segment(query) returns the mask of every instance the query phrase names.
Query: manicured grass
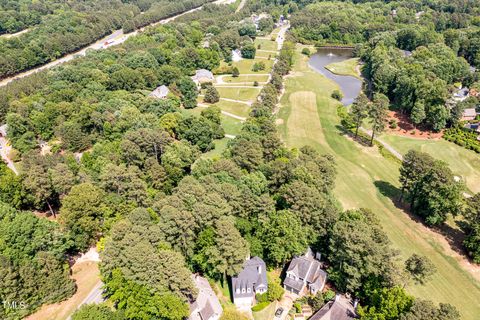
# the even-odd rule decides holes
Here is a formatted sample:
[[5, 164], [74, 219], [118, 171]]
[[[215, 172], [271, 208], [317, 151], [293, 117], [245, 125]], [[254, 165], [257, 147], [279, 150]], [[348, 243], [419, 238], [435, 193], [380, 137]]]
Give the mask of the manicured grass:
[[411, 149], [426, 152], [437, 159], [447, 162], [454, 174], [462, 177], [466, 183], [467, 187], [474, 193], [480, 192], [480, 156], [473, 151], [461, 147], [455, 144], [442, 139], [436, 140], [431, 140], [419, 139], [402, 136], [390, 135], [385, 134], [380, 138], [384, 141], [388, 143], [403, 155]]
[[462, 315], [462, 319], [477, 320], [480, 313], [480, 283], [467, 271], [469, 267], [460, 256], [453, 251], [443, 237], [411, 219], [405, 212], [395, 206], [389, 195], [398, 193], [399, 164], [382, 157], [376, 148], [363, 147], [342, 134], [340, 120], [336, 112], [338, 102], [330, 97], [332, 91], [339, 88], [336, 84], [309, 68], [307, 62], [307, 57], [300, 55], [300, 46], [297, 52], [293, 75], [286, 79], [286, 91], [281, 100], [281, 107], [278, 117], [284, 121], [279, 128], [285, 142], [292, 147], [299, 147], [306, 144], [314, 147], [323, 153], [329, 153], [335, 156], [338, 173], [334, 193], [345, 209], [363, 207], [371, 209], [378, 217], [394, 247], [400, 250], [402, 261], [414, 253], [428, 256], [436, 266], [438, 271], [426, 285], [408, 285], [407, 290], [417, 297], [438, 302], [447, 302], [455, 305]]
[[250, 107], [248, 105], [241, 103], [232, 102], [230, 101], [221, 100], [214, 105], [216, 105], [223, 111], [224, 111], [243, 117], [248, 117], [250, 111]]
[[261, 87], [249, 87], [245, 88], [241, 87], [240, 88], [236, 87], [235, 88], [225, 87], [217, 87], [217, 89], [219, 93], [221, 98], [225, 98], [244, 101], [254, 101], [258, 95], [261, 89]]
[[223, 139], [216, 140], [214, 141], [215, 147], [214, 149], [207, 152], [202, 155], [202, 158], [207, 159], [219, 159], [226, 148], [228, 143], [231, 139], [227, 138], [223, 138]]
[[342, 75], [354, 76], [355, 77], [360, 78], [360, 76], [357, 68], [359, 59], [357, 58], [353, 58], [340, 62], [336, 62], [328, 65], [324, 67], [335, 74]]
[[267, 35], [269, 36], [265, 36], [269, 39], [260, 39], [256, 38], [254, 43], [256, 48], [258, 49], [258, 45], [260, 45], [260, 49], [265, 50], [269, 50], [276, 51], [277, 49], [277, 45], [276, 41], [273, 41], [269, 40], [271, 37], [271, 35]]
[[[241, 75], [242, 74], [247, 74], [258, 73], [262, 74], [269, 73], [271, 70], [273, 63], [273, 58], [269, 60], [263, 59], [243, 59], [239, 61], [233, 63], [232, 65], [238, 68]], [[256, 72], [252, 71], [252, 67], [255, 62], [259, 62], [260, 61], [264, 62], [266, 67], [265, 70], [263, 70]], [[258, 54], [263, 57], [263, 52], [262, 54]]]
[[277, 303], [276, 301], [269, 304], [267, 301], [268, 306], [261, 310], [262, 311], [252, 312], [254, 320], [269, 320], [274, 319], [275, 315], [276, 305], [277, 307]]
[[[255, 81], [262, 82], [267, 82], [268, 80], [268, 75], [264, 74], [266, 75], [261, 74], [261, 75], [240, 75], [239, 77], [235, 77], [227, 76], [223, 77], [223, 81], [227, 83], [237, 84], [248, 85], [253, 85], [254, 80]], [[251, 74], [254, 74], [254, 72], [251, 72]]]
[[235, 135], [235, 136], [239, 134], [240, 134], [242, 126], [243, 123], [239, 120], [222, 114], [221, 117], [221, 124], [224, 129], [226, 134]]

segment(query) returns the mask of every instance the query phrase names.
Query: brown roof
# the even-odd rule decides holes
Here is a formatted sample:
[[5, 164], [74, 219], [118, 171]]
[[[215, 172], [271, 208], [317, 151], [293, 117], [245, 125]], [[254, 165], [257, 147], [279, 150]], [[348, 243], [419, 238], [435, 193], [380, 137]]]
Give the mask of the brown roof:
[[342, 296], [338, 295], [334, 300], [330, 301], [312, 316], [309, 320], [352, 320], [357, 318], [356, 315], [355, 310], [350, 300]]

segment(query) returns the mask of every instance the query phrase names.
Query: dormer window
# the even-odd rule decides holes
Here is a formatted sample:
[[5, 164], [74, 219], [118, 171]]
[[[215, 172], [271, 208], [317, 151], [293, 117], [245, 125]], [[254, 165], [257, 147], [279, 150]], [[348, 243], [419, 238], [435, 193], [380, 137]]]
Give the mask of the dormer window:
[[236, 293], [239, 294], [240, 292], [240, 288], [236, 288]]
[[251, 293], [251, 288], [247, 288], [247, 293]]
[[245, 288], [242, 288], [242, 293], [245, 293]]

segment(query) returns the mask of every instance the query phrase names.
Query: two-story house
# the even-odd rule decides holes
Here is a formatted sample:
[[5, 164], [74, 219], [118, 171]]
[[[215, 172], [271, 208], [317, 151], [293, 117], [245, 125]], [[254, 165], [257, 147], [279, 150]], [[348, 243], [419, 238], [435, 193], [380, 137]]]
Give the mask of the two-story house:
[[[294, 258], [290, 263], [286, 273], [286, 277], [284, 281], [284, 289], [296, 294], [302, 295], [308, 292], [314, 295], [318, 292], [323, 290], [327, 279], [327, 273], [321, 268], [321, 264], [319, 260], [315, 258], [314, 254], [309, 247], [306, 254], [302, 256]], [[318, 254], [316, 258], [320, 258]]]
[[255, 294], [257, 293], [261, 294], [267, 291], [268, 287], [265, 262], [260, 257], [254, 257], [244, 262], [243, 269], [237, 276], [232, 278], [232, 287], [234, 304], [239, 308], [251, 308], [255, 302]]

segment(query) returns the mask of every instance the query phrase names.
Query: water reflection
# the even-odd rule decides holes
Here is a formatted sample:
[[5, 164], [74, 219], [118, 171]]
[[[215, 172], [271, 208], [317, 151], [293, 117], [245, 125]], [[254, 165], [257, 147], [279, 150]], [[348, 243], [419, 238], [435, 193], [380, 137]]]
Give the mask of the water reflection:
[[338, 75], [334, 74], [325, 68], [325, 66], [331, 63], [343, 61], [352, 58], [352, 51], [349, 49], [320, 49], [313, 55], [312, 55], [309, 61], [309, 65], [315, 70], [330, 79], [334, 81], [339, 85], [344, 97], [343, 96], [342, 102], [345, 106], [351, 104], [360, 93], [362, 88], [362, 81], [356, 77], [350, 76]]

